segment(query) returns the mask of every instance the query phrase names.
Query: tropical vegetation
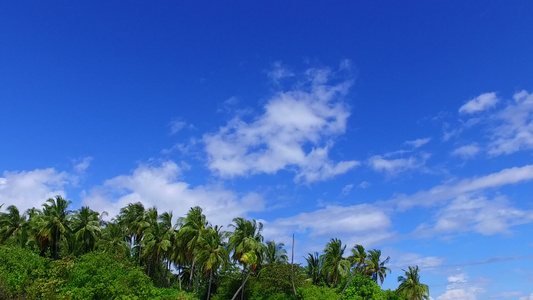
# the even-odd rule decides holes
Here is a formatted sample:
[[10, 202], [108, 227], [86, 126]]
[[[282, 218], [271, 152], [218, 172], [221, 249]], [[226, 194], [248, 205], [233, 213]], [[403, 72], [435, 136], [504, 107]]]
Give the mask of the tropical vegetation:
[[45, 200], [41, 208], [33, 208], [23, 212], [13, 205], [6, 207], [0, 214], [0, 299], [233, 299], [273, 300], [278, 299], [429, 299], [429, 287], [421, 283], [418, 266], [410, 266], [403, 276], [398, 277], [399, 286], [396, 291], [382, 290], [381, 286], [389, 273], [389, 257], [384, 258], [378, 249], [367, 250], [360, 244], [350, 248], [339, 239], [333, 238], [326, 244], [322, 253], [310, 253], [305, 257], [306, 265], [295, 264], [290, 261], [283, 243], [264, 239], [262, 222], [238, 217], [224, 231], [222, 226], [210, 223], [201, 207], [192, 207], [185, 216], [176, 219], [171, 212], [159, 212], [155, 207], [147, 208], [141, 203], [132, 203], [122, 208], [117, 216], [108, 219], [105, 212], [99, 213], [85, 206], [72, 211], [70, 201], [59, 196]]

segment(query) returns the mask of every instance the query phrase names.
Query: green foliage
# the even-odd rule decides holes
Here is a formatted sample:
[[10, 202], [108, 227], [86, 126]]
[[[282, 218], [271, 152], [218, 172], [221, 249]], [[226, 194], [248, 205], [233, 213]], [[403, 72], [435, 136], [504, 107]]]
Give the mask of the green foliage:
[[299, 288], [297, 291], [298, 299], [305, 300], [338, 300], [339, 296], [333, 287], [332, 288], [325, 286], [318, 286], [310, 284]]
[[377, 283], [373, 281], [370, 277], [360, 275], [356, 275], [353, 279], [351, 283], [346, 290], [342, 298], [346, 300], [387, 300], [385, 293], [381, 289]]
[[[292, 299], [294, 296], [294, 292], [292, 287], [291, 274], [291, 264], [286, 264], [282, 265], [276, 264], [264, 266], [259, 272], [259, 275], [251, 280], [252, 299], [256, 300], [277, 299]], [[305, 278], [304, 269], [298, 265], [294, 265], [295, 281], [295, 286], [298, 288], [304, 284]], [[283, 294], [284, 298], [278, 298], [282, 296]]]
[[2, 246], [0, 249], [0, 299], [23, 298], [27, 292], [27, 287], [38, 278], [47, 267], [48, 263], [47, 259], [41, 257], [27, 249], [22, 249], [18, 247], [10, 247]]

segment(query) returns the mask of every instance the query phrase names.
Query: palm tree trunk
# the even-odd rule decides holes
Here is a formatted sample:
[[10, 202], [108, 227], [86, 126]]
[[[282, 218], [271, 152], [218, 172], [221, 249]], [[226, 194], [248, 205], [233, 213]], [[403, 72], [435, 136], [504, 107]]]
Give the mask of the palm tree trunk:
[[193, 257], [192, 261], [193, 259], [192, 265], [190, 271], [190, 275], [187, 291], [188, 293], [190, 290], [190, 289], [192, 281], [193, 274], [195, 265], [194, 256]]
[[356, 267], [354, 271], [350, 277], [348, 281], [344, 287], [340, 295], [339, 300], [341, 300], [343, 295], [353, 279], [354, 276], [356, 275], [359, 268], [361, 264], [361, 261], [359, 261], [357, 266]]
[[238, 295], [241, 289], [243, 289], [243, 293], [240, 295], [244, 295], [244, 286], [245, 284], [252, 272], [252, 269], [250, 269], [250, 271], [243, 282], [243, 283], [239, 288], [234, 295], [231, 300], [235, 300], [236, 296]]
[[[242, 291], [241, 296], [241, 300], [245, 299], [244, 298], [245, 280], [246, 282], [245, 276], [245, 272], [246, 268], [245, 270], [246, 265], [244, 263], [243, 266], [243, 273], [242, 271], [243, 276]], [[250, 271], [251, 273], [251, 268]]]
[[209, 284], [208, 291], [207, 300], [211, 299], [210, 298], [211, 290], [212, 280], [213, 272], [213, 268], [211, 268], [210, 273]]

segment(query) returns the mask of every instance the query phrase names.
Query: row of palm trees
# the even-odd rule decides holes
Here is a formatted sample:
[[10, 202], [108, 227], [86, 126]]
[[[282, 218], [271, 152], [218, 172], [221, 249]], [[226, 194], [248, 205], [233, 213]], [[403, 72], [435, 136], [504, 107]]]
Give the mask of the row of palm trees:
[[[0, 213], [0, 243], [10, 242], [34, 249], [42, 256], [48, 256], [55, 259], [71, 255], [76, 256], [97, 250], [114, 253], [121, 258], [130, 259], [143, 268], [148, 276], [159, 286], [169, 286], [172, 278], [176, 278], [180, 289], [197, 291], [200, 281], [208, 285], [207, 300], [211, 296], [213, 281], [221, 269], [234, 263], [242, 267], [242, 283], [232, 298], [235, 299], [240, 294], [243, 300], [245, 283], [254, 272], [265, 265], [288, 264], [288, 256], [283, 244], [272, 241], [265, 242], [261, 233], [263, 226], [261, 222], [236, 217], [229, 226], [233, 231], [223, 231], [221, 227], [210, 224], [200, 207], [193, 207], [175, 223], [171, 212], [158, 213], [155, 207], [146, 209], [141, 203], [132, 203], [121, 209], [119, 214], [109, 222], [103, 220], [107, 213], [98, 213], [85, 206], [76, 211], [68, 210], [71, 202], [60, 196], [46, 200], [41, 209], [33, 208], [21, 214], [15, 205], [8, 206], [5, 212]], [[344, 288], [343, 293], [354, 275], [359, 274], [371, 277], [374, 281], [382, 283], [390, 269], [385, 266], [390, 259], [381, 260], [381, 250], [366, 251], [361, 245], [354, 246], [351, 255], [344, 257], [346, 246], [338, 239], [332, 239], [326, 246], [322, 255], [317, 253], [311, 254], [306, 258], [308, 265], [306, 269], [309, 280], [315, 284], [325, 283], [335, 288], [348, 275], [349, 279]], [[418, 267], [415, 275], [411, 276], [406, 273], [404, 283], [417, 278]]]

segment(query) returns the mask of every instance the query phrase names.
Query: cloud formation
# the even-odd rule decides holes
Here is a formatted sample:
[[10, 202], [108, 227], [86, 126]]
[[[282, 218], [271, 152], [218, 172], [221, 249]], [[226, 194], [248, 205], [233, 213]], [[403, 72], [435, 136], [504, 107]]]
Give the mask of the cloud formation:
[[[217, 185], [192, 187], [187, 183], [179, 179], [181, 171], [178, 165], [172, 161], [167, 161], [158, 166], [141, 165], [129, 175], [121, 175], [105, 181], [103, 185], [92, 189], [83, 199], [83, 205], [87, 205], [98, 211], [107, 211], [112, 218], [119, 213], [119, 209], [130, 203], [141, 202], [147, 207], [155, 206], [162, 211], [173, 211], [175, 217], [184, 216], [191, 207], [198, 206], [202, 207], [210, 223], [227, 226], [234, 217], [244, 216], [251, 211], [261, 211], [264, 207], [264, 200], [258, 194], [252, 193], [240, 196]], [[230, 213], [220, 213], [222, 210]]]
[[9, 205], [16, 205], [21, 212], [33, 207], [40, 208], [43, 203], [49, 198], [59, 195], [66, 197], [65, 186], [69, 184], [72, 180], [72, 176], [65, 172], [59, 172], [52, 168], [38, 169], [31, 171], [11, 172], [5, 171], [0, 178], [0, 204], [5, 203], [6, 207]]
[[480, 151], [480, 148], [475, 144], [470, 144], [468, 145], [462, 146], [455, 149], [451, 154], [455, 156], [457, 156], [463, 159], [468, 159], [472, 158], [477, 155]]
[[296, 171], [295, 181], [307, 183], [329, 179], [337, 175], [342, 174], [359, 165], [358, 161], [351, 160], [334, 162], [329, 158], [329, 150], [333, 145], [332, 138], [345, 132], [347, 119], [350, 115], [349, 110], [342, 100], [353, 83], [349, 80], [334, 84], [329, 84], [334, 74], [330, 69], [310, 69], [305, 72], [305, 80], [297, 85], [294, 89], [277, 93], [266, 102], [263, 113], [251, 121], [246, 121], [237, 116], [216, 132], [204, 135], [205, 149], [208, 155], [208, 166], [210, 170], [223, 177], [242, 176], [261, 173], [274, 174], [280, 170], [288, 169]]
[[485, 93], [478, 96], [470, 100], [459, 108], [459, 112], [465, 114], [470, 114], [482, 111], [490, 108], [496, 105], [498, 101], [498, 98], [494, 92], [489, 93]]

